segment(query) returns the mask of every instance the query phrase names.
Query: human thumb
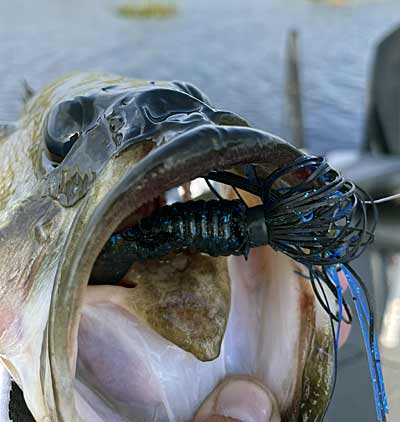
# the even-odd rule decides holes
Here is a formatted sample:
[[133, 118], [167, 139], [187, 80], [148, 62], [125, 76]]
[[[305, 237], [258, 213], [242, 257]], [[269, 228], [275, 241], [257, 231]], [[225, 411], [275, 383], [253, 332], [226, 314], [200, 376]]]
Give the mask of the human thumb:
[[281, 420], [276, 401], [272, 393], [258, 381], [249, 377], [231, 377], [222, 382], [210, 395], [199, 409], [192, 422], [280, 422]]

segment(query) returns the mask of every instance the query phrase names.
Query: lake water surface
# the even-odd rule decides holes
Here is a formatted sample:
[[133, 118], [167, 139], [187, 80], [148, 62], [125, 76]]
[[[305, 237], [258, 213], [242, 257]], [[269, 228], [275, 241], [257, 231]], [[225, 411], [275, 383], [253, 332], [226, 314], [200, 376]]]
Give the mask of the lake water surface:
[[337, 147], [356, 148], [361, 142], [369, 69], [373, 47], [383, 34], [400, 21], [400, 5], [398, 1], [359, 1], [345, 7], [332, 7], [321, 1], [289, 0], [177, 0], [179, 12], [176, 16], [162, 20], [130, 20], [116, 16], [116, 7], [130, 0], [31, 0], [0, 1], [0, 120], [12, 120], [18, 113], [21, 82], [24, 78], [37, 89], [67, 71], [103, 71], [148, 79], [179, 79], [193, 82], [206, 92], [217, 106], [235, 111], [247, 118], [253, 125], [289, 138], [285, 100], [285, 45], [289, 29], [298, 28], [300, 35], [306, 140], [315, 152], [323, 152]]

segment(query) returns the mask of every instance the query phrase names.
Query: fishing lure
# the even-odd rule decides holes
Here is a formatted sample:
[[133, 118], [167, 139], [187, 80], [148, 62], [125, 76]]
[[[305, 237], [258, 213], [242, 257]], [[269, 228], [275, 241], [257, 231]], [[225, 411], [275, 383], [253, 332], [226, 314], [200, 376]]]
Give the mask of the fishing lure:
[[[110, 262], [117, 258], [121, 278], [135, 261], [163, 257], [172, 252], [189, 252], [206, 253], [213, 256], [242, 255], [247, 256], [251, 248], [263, 245], [269, 245], [304, 265], [308, 272], [310, 281], [318, 300], [330, 316], [334, 336], [335, 362], [342, 321], [351, 321], [350, 309], [343, 297], [338, 274], [341, 270], [346, 277], [359, 320], [368, 357], [373, 386], [378, 422], [385, 422], [388, 408], [371, 303], [367, 290], [361, 279], [351, 267], [349, 262], [360, 256], [373, 239], [375, 224], [375, 214], [370, 225], [368, 221], [367, 205], [368, 197], [365, 193], [330, 167], [323, 157], [302, 157], [265, 177], [258, 174], [257, 165], [246, 165], [245, 177], [228, 171], [213, 170], [203, 177], [218, 199], [207, 201], [191, 201], [164, 206], [131, 228], [112, 236], [97, 259], [92, 276], [100, 283], [109, 283], [116, 275], [114, 267], [112, 273], [107, 271]], [[223, 199], [210, 182], [217, 182], [233, 187], [239, 199], [229, 200]], [[240, 195], [239, 190], [245, 191], [260, 198], [261, 205], [249, 207]], [[324, 287], [328, 288], [336, 298], [338, 309], [337, 315], [331, 309]], [[337, 322], [336, 330], [333, 321]]]

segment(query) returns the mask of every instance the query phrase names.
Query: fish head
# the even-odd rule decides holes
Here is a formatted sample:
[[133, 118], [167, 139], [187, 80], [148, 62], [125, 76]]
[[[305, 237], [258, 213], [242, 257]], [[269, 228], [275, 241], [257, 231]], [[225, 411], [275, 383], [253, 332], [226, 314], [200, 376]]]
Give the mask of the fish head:
[[72, 421], [79, 420], [189, 420], [210, 391], [227, 376], [242, 375], [254, 377], [271, 389], [283, 421], [321, 421], [330, 397], [333, 372], [333, 345], [329, 321], [316, 301], [307, 280], [297, 274], [302, 269], [289, 258], [266, 247], [251, 251], [248, 261], [240, 257], [211, 257], [200, 254], [182, 255], [137, 264], [129, 271], [123, 283], [99, 286], [89, 282], [96, 259], [113, 233], [138, 221], [166, 202], [168, 191], [184, 186], [214, 169], [242, 171], [247, 163], [256, 163], [266, 174], [304, 154], [281, 139], [250, 127], [245, 120], [233, 113], [216, 110], [204, 94], [192, 85], [179, 82], [144, 82], [108, 75], [79, 73], [70, 75], [46, 87], [29, 101], [16, 125], [15, 131], [1, 140], [0, 211], [0, 353], [2, 362], [22, 389], [28, 406], [36, 420]]

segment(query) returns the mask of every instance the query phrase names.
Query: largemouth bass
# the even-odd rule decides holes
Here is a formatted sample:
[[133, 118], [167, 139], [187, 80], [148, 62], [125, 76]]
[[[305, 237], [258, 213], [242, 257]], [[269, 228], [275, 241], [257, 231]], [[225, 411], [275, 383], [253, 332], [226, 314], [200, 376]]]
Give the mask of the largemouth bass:
[[267, 174], [304, 154], [279, 138], [249, 127], [245, 120], [233, 113], [215, 109], [204, 94], [192, 85], [179, 82], [146, 82], [99, 74], [72, 74], [49, 85], [29, 100], [12, 130], [2, 132], [0, 146], [0, 360], [23, 391], [26, 403], [36, 421], [189, 421], [213, 389], [227, 377], [241, 375], [254, 378], [268, 389], [277, 404], [280, 421], [322, 421], [330, 399], [334, 370], [333, 345], [330, 321], [316, 300], [308, 280], [299, 274], [302, 270], [298, 263], [266, 246], [252, 250], [247, 260], [241, 257], [212, 257], [201, 254], [178, 254], [134, 265], [123, 279], [104, 285], [95, 285], [91, 280], [92, 269], [106, 242], [115, 231], [139, 221], [168, 200], [168, 193], [189, 183], [213, 169], [233, 169], [239, 173], [246, 163], [257, 163]]

